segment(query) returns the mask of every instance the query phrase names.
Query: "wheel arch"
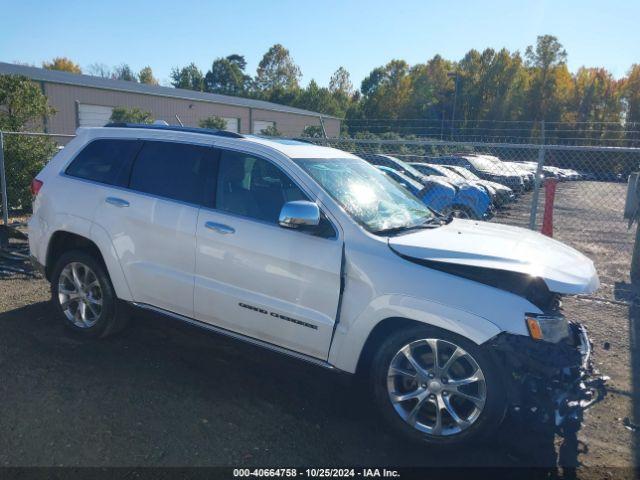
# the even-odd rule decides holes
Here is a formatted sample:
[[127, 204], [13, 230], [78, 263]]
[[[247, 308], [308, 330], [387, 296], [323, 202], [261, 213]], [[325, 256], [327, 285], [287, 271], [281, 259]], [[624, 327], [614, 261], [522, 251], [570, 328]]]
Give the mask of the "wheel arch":
[[51, 276], [57, 259], [67, 251], [78, 250], [86, 252], [93, 256], [105, 270], [119, 299], [129, 301], [133, 299], [123, 271], [111, 241], [106, 231], [93, 225], [90, 229], [87, 236], [67, 230], [57, 230], [51, 234], [47, 247], [45, 269], [45, 273], [47, 280], [51, 281]]
[[356, 319], [342, 321], [342, 328], [339, 328], [329, 353], [329, 363], [346, 372], [357, 373], [366, 367], [370, 354], [389, 333], [405, 328], [418, 325], [436, 328], [461, 336], [478, 345], [494, 337], [502, 331], [496, 324], [485, 318], [469, 312], [439, 303], [403, 295], [385, 295], [376, 299]]
[[108, 271], [103, 257], [97, 245], [93, 241], [88, 238], [73, 232], [62, 230], [57, 230], [51, 236], [47, 247], [45, 269], [45, 275], [47, 280], [51, 280], [51, 276], [56, 262], [64, 253], [73, 250], [79, 250], [87, 253], [92, 256]]
[[362, 375], [367, 373], [377, 349], [388, 335], [397, 330], [407, 328], [414, 326], [420, 326], [425, 325], [425, 323], [410, 319], [401, 317], [388, 317], [378, 322], [369, 334], [360, 353], [356, 367], [356, 375]]
[[397, 331], [414, 327], [425, 327], [434, 330], [435, 332], [439, 331], [464, 338], [477, 345], [481, 345], [473, 339], [451, 329], [421, 321], [400, 317], [388, 317], [379, 322], [370, 333], [361, 351], [356, 368], [356, 375], [360, 375], [367, 374], [375, 353], [387, 336]]

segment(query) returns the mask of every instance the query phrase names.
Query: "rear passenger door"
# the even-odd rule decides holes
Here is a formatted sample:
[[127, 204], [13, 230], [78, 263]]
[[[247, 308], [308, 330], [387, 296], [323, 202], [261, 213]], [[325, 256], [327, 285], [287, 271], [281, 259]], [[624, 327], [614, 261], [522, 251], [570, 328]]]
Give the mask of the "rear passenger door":
[[196, 319], [311, 356], [326, 359], [333, 330], [338, 305], [342, 251], [342, 242], [335, 227], [324, 217], [319, 228], [307, 232], [283, 228], [278, 223], [279, 214], [285, 202], [309, 199], [292, 179], [275, 164], [265, 159], [245, 153], [221, 150], [213, 208], [203, 208], [198, 219], [194, 305]]
[[208, 191], [212, 188], [214, 165], [213, 148], [179, 142], [144, 141], [137, 155], [127, 170], [126, 188], [105, 187], [102, 192], [102, 198], [95, 216], [94, 223], [108, 232], [135, 302], [151, 305], [165, 310], [192, 317], [195, 258], [195, 234], [199, 208]]

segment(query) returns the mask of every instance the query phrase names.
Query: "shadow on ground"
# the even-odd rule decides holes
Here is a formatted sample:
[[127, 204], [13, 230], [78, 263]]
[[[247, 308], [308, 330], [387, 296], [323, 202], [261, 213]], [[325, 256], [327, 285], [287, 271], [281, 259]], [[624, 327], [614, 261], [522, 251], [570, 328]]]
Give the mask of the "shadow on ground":
[[629, 333], [631, 358], [632, 418], [628, 427], [633, 429], [634, 433], [633, 438], [633, 451], [635, 455], [634, 463], [636, 467], [640, 466], [640, 343], [640, 286], [629, 282], [615, 282], [614, 295], [616, 300], [629, 303]]
[[[48, 303], [42, 302], [0, 314], [0, 372], [0, 465], [177, 465], [253, 465], [266, 466], [317, 465], [538, 466], [555, 468], [557, 456], [553, 437], [507, 422], [495, 437], [473, 446], [444, 451], [409, 444], [391, 434], [378, 421], [362, 384], [334, 373], [149, 314], [139, 314], [121, 336], [105, 340], [86, 340], [66, 331], [55, 318]], [[578, 446], [567, 442], [561, 450], [563, 465], [575, 466]]]

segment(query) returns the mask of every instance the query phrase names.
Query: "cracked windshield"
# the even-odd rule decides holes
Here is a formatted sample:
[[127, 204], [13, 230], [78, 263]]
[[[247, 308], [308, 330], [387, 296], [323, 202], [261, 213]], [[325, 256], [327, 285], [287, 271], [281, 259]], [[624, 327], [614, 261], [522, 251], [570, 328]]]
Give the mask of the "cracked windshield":
[[364, 161], [356, 158], [338, 159], [296, 159], [295, 161], [307, 172], [357, 221], [370, 231], [375, 233], [386, 230], [415, 227], [434, 217], [433, 213], [413, 195], [391, 179]]

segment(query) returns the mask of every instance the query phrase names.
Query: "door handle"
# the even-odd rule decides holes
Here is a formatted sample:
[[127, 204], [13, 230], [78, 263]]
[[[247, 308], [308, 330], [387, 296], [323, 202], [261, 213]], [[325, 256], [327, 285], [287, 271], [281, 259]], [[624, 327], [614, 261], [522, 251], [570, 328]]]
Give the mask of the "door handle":
[[226, 225], [219, 223], [209, 221], [205, 223], [205, 227], [208, 229], [213, 230], [221, 234], [231, 234], [235, 233], [235, 229], [227, 225]]
[[107, 197], [105, 200], [106, 203], [113, 205], [120, 208], [125, 207], [129, 207], [129, 202], [123, 199], [115, 197]]

